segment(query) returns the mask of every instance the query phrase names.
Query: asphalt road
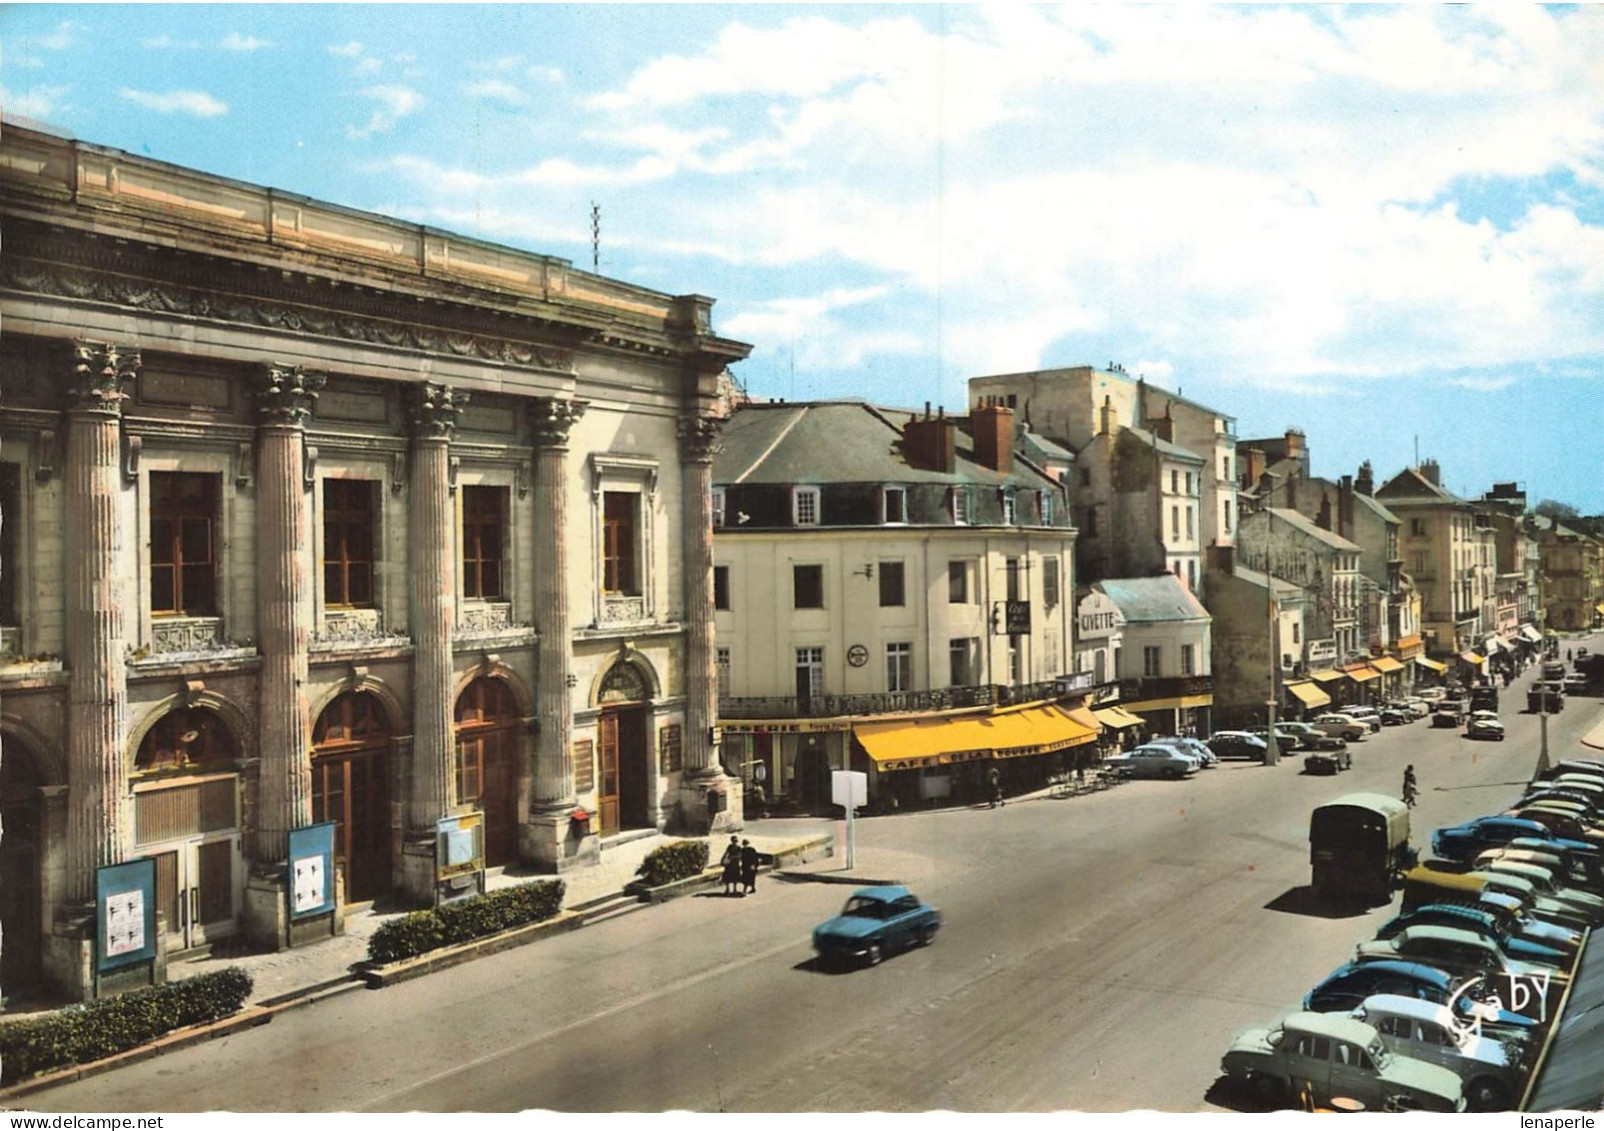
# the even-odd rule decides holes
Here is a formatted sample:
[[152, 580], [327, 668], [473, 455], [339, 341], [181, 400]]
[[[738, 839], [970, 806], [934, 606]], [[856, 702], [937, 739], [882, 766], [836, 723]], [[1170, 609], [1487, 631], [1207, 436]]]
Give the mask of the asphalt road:
[[[1087, 798], [1019, 801], [998, 810], [951, 810], [859, 822], [861, 860], [912, 882], [947, 920], [935, 944], [854, 973], [823, 973], [810, 961], [808, 930], [839, 907], [848, 889], [829, 884], [764, 882], [756, 896], [687, 898], [378, 992], [351, 993], [281, 1015], [270, 1025], [27, 1098], [40, 1111], [506, 1111], [535, 1108], [581, 1111], [1209, 1110], [1220, 1056], [1235, 1029], [1272, 1019], [1351, 952], [1391, 910], [1331, 918], [1306, 907], [1308, 811], [1315, 805], [1356, 789], [1397, 794], [1404, 764], [1414, 762], [1423, 794], [1414, 818], [1418, 845], [1439, 825], [1497, 809], [1514, 798], [1536, 764], [1539, 721], [1522, 712], [1524, 679], [1504, 695], [1507, 742], [1473, 743], [1423, 722], [1385, 730], [1355, 747], [1355, 769], [1335, 777], [1304, 777], [1297, 759], [1273, 768], [1231, 763], [1184, 782], [1136, 782]], [[1579, 753], [1577, 738], [1601, 718], [1598, 700], [1575, 700], [1549, 723], [1553, 757]]]

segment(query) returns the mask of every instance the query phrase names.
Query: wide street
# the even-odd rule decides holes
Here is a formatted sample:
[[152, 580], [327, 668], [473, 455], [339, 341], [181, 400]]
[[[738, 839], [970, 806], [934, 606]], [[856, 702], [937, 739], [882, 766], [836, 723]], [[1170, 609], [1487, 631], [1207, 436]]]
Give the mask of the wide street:
[[[1272, 768], [1231, 762], [1184, 782], [1136, 782], [1084, 798], [1022, 800], [1001, 808], [910, 814], [859, 822], [860, 859], [909, 882], [945, 914], [936, 944], [851, 973], [823, 973], [810, 962], [809, 929], [837, 909], [850, 889], [828, 883], [763, 881], [749, 898], [690, 897], [377, 992], [354, 992], [280, 1015], [269, 1025], [26, 1098], [29, 1109], [47, 1111], [513, 1110], [535, 1108], [589, 1111], [1209, 1110], [1220, 1057], [1235, 1029], [1271, 1019], [1341, 961], [1392, 909], [1336, 918], [1304, 912], [1299, 890], [1308, 880], [1307, 817], [1312, 806], [1352, 790], [1397, 794], [1404, 764], [1414, 762], [1422, 791], [1413, 840], [1424, 849], [1434, 827], [1503, 807], [1533, 773], [1540, 722], [1521, 710], [1531, 669], [1502, 698], [1508, 741], [1477, 744], [1423, 721], [1385, 730], [1354, 747], [1354, 770], [1335, 777], [1305, 777], [1297, 757]], [[1553, 758], [1581, 754], [1577, 739], [1600, 720], [1600, 701], [1575, 698], [1548, 726]]]

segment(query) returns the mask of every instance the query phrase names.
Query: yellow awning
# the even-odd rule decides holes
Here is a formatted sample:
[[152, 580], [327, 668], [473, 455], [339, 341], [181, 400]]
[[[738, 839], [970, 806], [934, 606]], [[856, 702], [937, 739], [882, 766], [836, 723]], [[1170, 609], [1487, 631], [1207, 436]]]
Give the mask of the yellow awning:
[[1604, 614], [1604, 602], [1599, 604], [1595, 605], [1595, 611], [1601, 614]]
[[1371, 666], [1383, 673], [1391, 673], [1403, 670], [1404, 664], [1396, 658], [1389, 656], [1379, 656], [1373, 658], [1369, 661]]
[[1467, 650], [1459, 654], [1460, 659], [1474, 666], [1478, 666], [1485, 662], [1485, 658], [1481, 655], [1473, 651]]
[[1114, 729], [1121, 729], [1129, 727], [1142, 725], [1143, 720], [1136, 716], [1131, 714], [1118, 705], [1093, 709], [1092, 713], [1104, 726]]
[[993, 720], [1006, 717], [1006, 743], [1000, 739], [995, 751], [997, 757], [1016, 757], [1051, 752], [1095, 741], [1100, 728], [1095, 718], [1076, 719], [1073, 712], [1060, 707], [1044, 706], [1023, 709], [1008, 716], [993, 716]]
[[1135, 711], [1153, 711], [1208, 706], [1212, 706], [1213, 702], [1212, 692], [1207, 694], [1172, 697], [1131, 702], [1126, 706]]
[[991, 756], [990, 732], [982, 730], [973, 717], [865, 723], [854, 726], [853, 731], [861, 745], [881, 770], [898, 770], [981, 759]]
[[1343, 675], [1357, 683], [1364, 683], [1380, 677], [1381, 673], [1368, 665], [1358, 665], [1344, 670]]
[[1311, 683], [1302, 682], [1285, 684], [1285, 689], [1302, 702], [1307, 708], [1318, 708], [1330, 705], [1331, 697]]
[[1318, 681], [1325, 682], [1337, 680], [1343, 678], [1343, 673], [1338, 670], [1321, 670], [1310, 672], [1310, 678]]
[[1415, 657], [1414, 662], [1417, 664], [1439, 673], [1445, 672], [1447, 664], [1424, 657]]

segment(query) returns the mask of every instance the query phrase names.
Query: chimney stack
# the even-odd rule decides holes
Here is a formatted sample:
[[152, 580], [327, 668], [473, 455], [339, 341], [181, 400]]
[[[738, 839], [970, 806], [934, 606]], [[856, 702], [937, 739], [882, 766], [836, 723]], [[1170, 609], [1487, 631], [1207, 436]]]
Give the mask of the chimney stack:
[[1430, 483], [1435, 486], [1440, 486], [1440, 465], [1435, 459], [1428, 459], [1421, 462], [1418, 469], [1419, 474]]
[[1285, 458], [1303, 465], [1306, 459], [1306, 452], [1305, 433], [1299, 429], [1289, 428], [1285, 433], [1284, 439], [1285, 447]]
[[1239, 449], [1239, 470], [1242, 480], [1240, 486], [1249, 491], [1255, 491], [1266, 469], [1266, 459], [1264, 451], [1259, 448]]
[[1357, 478], [1353, 481], [1354, 490], [1367, 496], [1373, 496], [1374, 491], [1373, 470], [1370, 461], [1364, 461], [1360, 465]]
[[1353, 478], [1349, 476], [1342, 476], [1339, 483], [1337, 514], [1337, 533], [1348, 540], [1355, 540], [1355, 509], [1354, 505], [1355, 485]]
[[944, 407], [934, 419], [930, 415], [930, 406], [927, 401], [923, 420], [916, 415], [911, 416], [903, 431], [903, 454], [911, 468], [951, 474], [955, 469], [955, 426], [953, 420], [944, 417]]
[[970, 416], [976, 462], [1001, 474], [1010, 474], [1012, 467], [1012, 450], [1014, 434], [1013, 411], [1004, 404], [1000, 397], [985, 397], [972, 411]]
[[1112, 435], [1117, 425], [1117, 414], [1112, 404], [1110, 395], [1105, 394], [1104, 402], [1099, 410], [1099, 424], [1098, 435]]
[[1152, 430], [1156, 437], [1167, 442], [1174, 443], [1174, 423], [1170, 411], [1170, 404], [1166, 402], [1164, 416], [1152, 420]]

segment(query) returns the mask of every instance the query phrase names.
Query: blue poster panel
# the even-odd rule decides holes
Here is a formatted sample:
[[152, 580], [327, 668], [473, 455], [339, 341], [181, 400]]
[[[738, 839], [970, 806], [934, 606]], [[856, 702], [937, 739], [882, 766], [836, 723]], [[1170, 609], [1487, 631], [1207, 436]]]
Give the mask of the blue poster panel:
[[288, 832], [289, 851], [290, 912], [292, 920], [330, 912], [335, 908], [334, 862], [335, 822], [325, 822]]
[[156, 952], [156, 863], [154, 858], [141, 858], [98, 868], [96, 874], [96, 949], [97, 971], [104, 972], [155, 959]]

